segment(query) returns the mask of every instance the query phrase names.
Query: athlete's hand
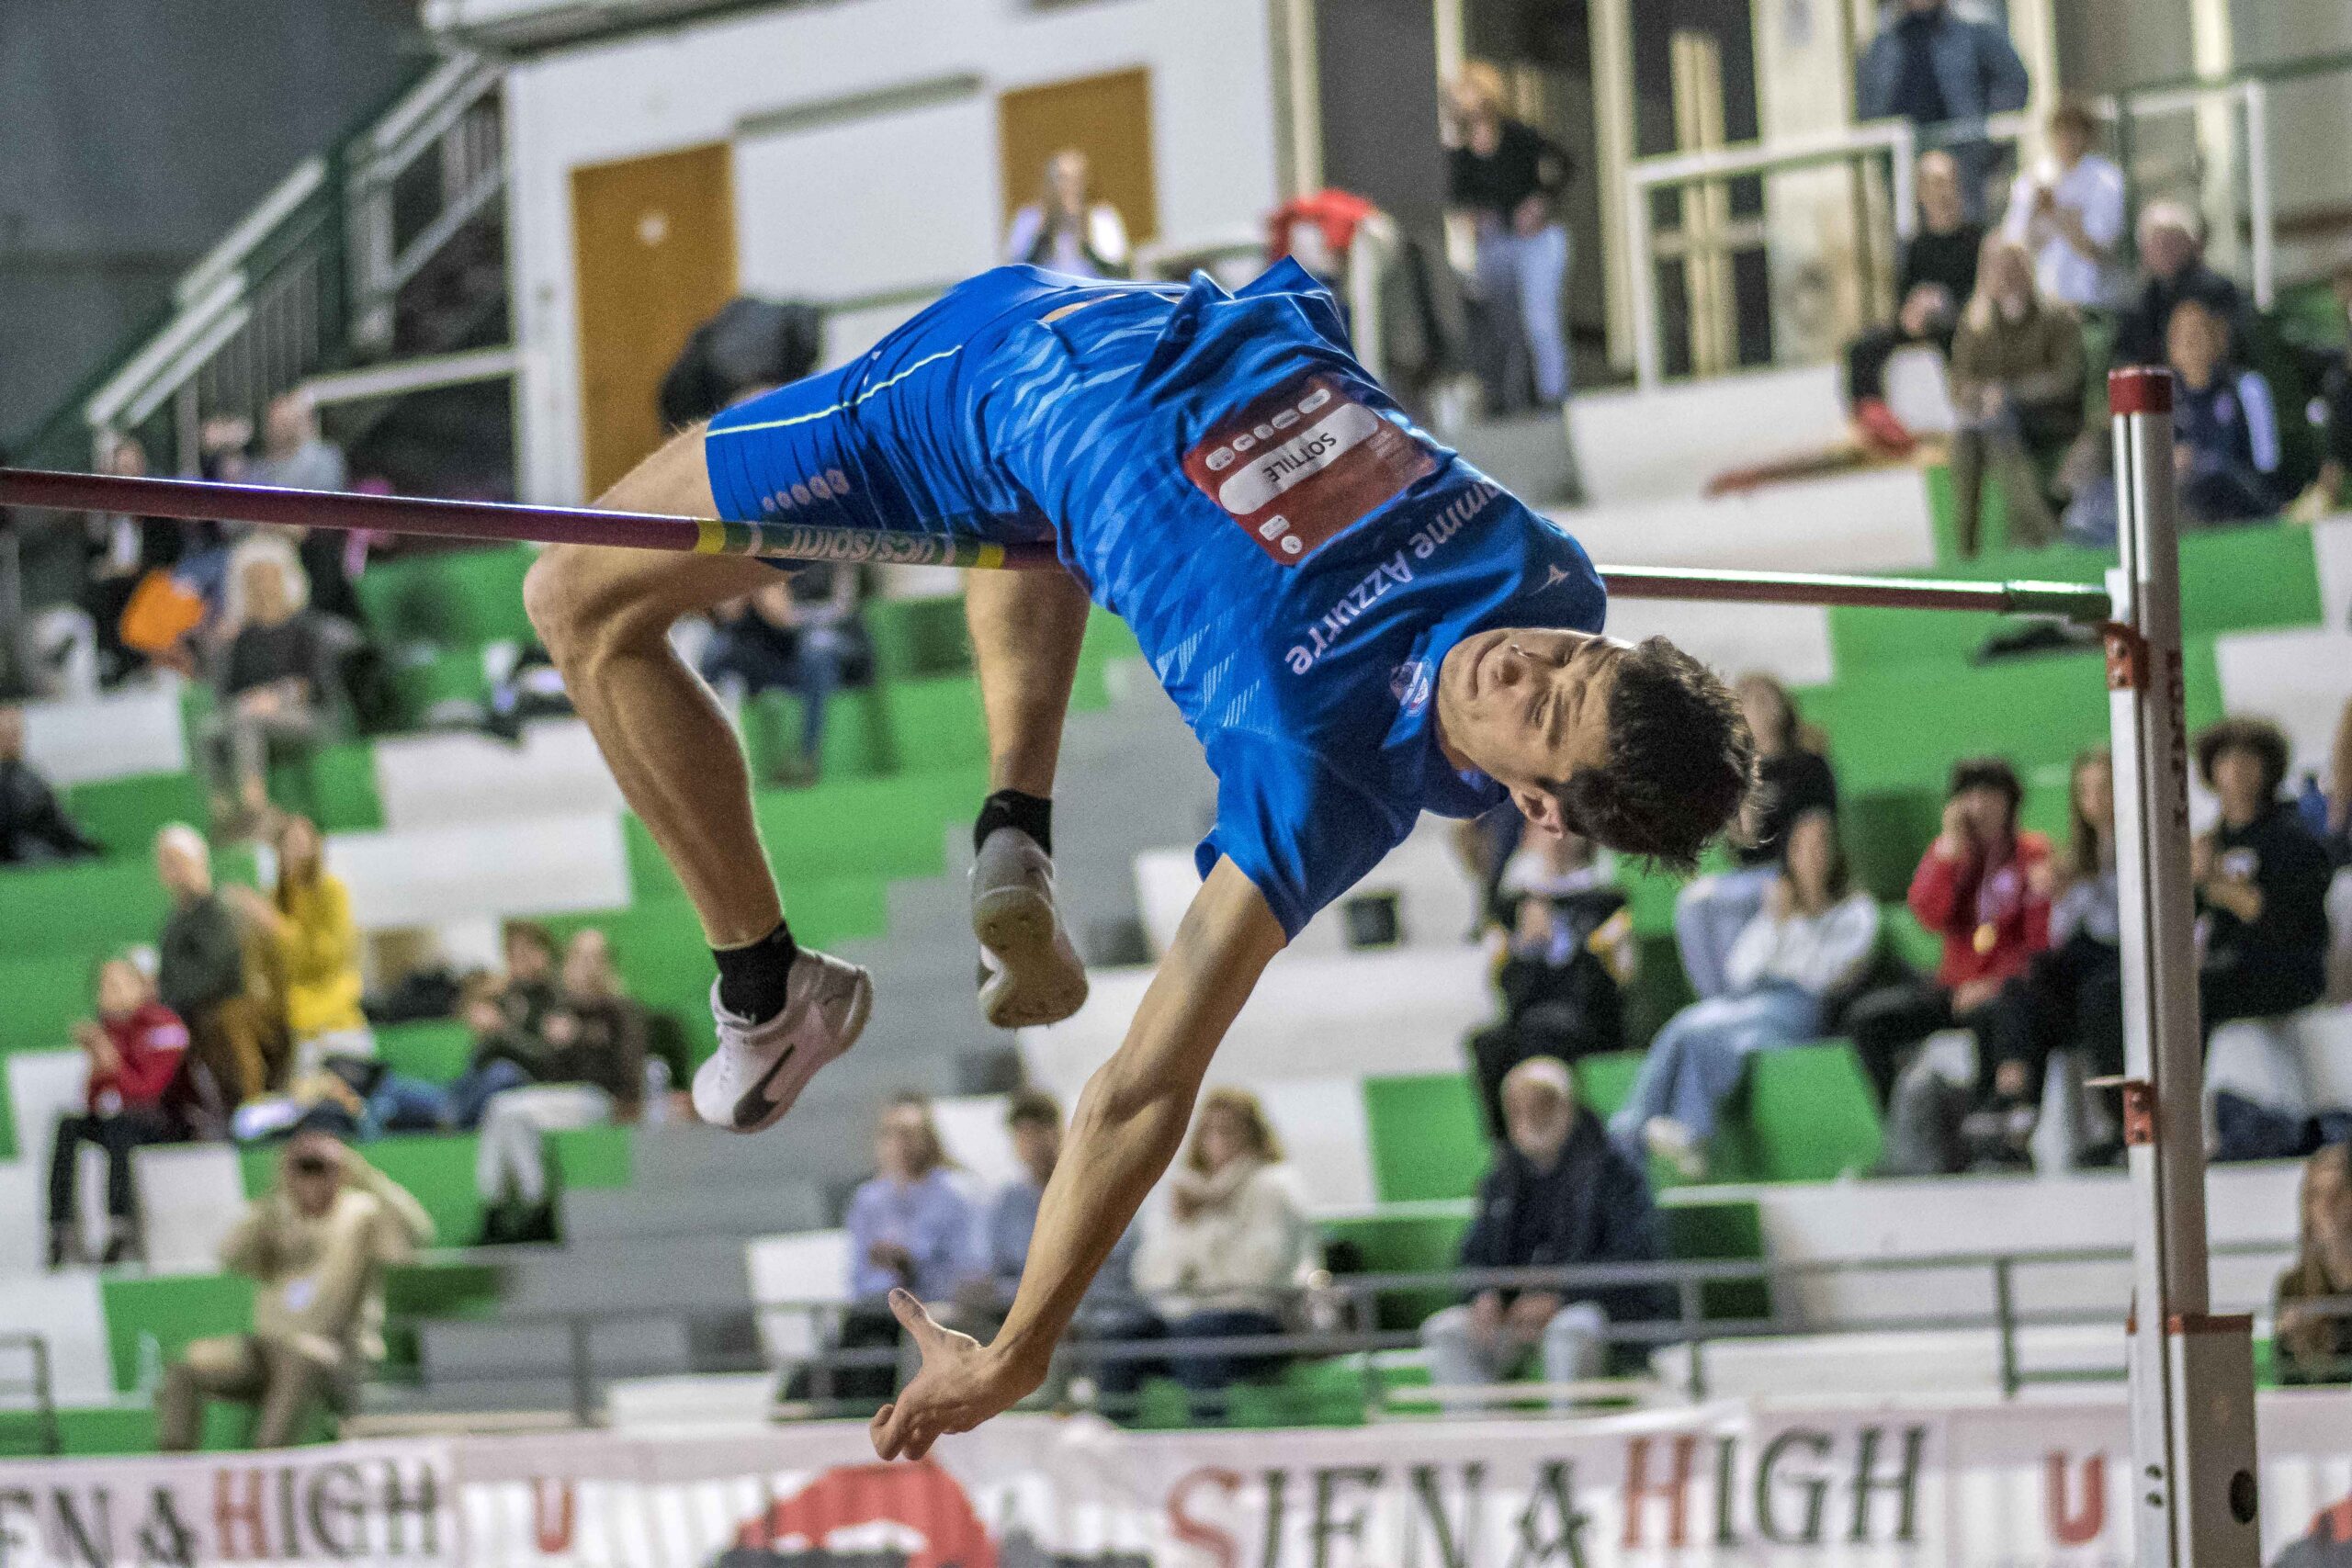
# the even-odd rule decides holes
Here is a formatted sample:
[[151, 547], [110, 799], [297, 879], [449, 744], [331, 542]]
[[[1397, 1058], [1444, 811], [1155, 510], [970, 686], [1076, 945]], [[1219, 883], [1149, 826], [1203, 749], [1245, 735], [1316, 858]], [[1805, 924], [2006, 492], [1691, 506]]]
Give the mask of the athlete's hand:
[[1012, 1405], [1036, 1387], [1043, 1378], [1026, 1377], [1007, 1367], [971, 1337], [941, 1327], [910, 1292], [897, 1289], [888, 1295], [890, 1309], [921, 1351], [922, 1370], [894, 1403], [882, 1406], [869, 1424], [875, 1451], [881, 1460], [922, 1460], [939, 1436], [966, 1432]]

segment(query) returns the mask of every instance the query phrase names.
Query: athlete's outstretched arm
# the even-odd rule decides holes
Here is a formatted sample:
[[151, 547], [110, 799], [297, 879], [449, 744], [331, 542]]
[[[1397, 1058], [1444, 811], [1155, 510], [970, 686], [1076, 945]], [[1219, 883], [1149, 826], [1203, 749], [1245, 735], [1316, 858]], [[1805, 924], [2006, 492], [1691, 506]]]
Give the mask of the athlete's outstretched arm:
[[1013, 1404], [1043, 1382], [1055, 1347], [1095, 1274], [1182, 1145], [1208, 1064], [1268, 961], [1285, 944], [1286, 935], [1256, 887], [1229, 860], [1219, 860], [1190, 907], [1119, 1050], [1092, 1076], [1080, 1098], [1069, 1143], [1045, 1191], [1018, 1292], [1002, 1327], [989, 1346], [939, 1327], [908, 1292], [893, 1292], [892, 1307], [922, 1352], [922, 1371], [896, 1402], [876, 1413], [870, 1428], [881, 1458], [921, 1459], [940, 1436], [966, 1431]]

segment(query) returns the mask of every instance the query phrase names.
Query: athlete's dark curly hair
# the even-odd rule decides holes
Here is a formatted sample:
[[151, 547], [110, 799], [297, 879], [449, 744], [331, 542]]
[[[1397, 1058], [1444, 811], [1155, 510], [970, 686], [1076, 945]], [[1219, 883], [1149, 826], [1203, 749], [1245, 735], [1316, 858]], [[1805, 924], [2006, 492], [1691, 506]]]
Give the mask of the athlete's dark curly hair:
[[1632, 648], [1617, 660], [1609, 710], [1609, 763], [1578, 771], [1553, 788], [1570, 829], [1612, 850], [1650, 860], [1670, 871], [1688, 874], [1707, 845], [1735, 821], [1752, 784], [1756, 747], [1735, 699], [1724, 682], [1703, 664], [1663, 637], [1652, 637]]

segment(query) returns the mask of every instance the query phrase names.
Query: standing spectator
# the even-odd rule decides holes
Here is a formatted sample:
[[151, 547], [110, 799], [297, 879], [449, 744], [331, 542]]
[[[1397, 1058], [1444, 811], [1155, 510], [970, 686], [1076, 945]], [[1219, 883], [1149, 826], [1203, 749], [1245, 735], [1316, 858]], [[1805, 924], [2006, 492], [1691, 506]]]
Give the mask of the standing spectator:
[[1530, 836], [1548, 840], [1543, 875], [1513, 878], [1520, 889], [1498, 899], [1512, 911], [1496, 981], [1503, 1010], [1499, 1021], [1472, 1034], [1467, 1043], [1490, 1139], [1504, 1136], [1501, 1084], [1518, 1063], [1539, 1055], [1572, 1060], [1624, 1048], [1622, 987], [1633, 971], [1632, 923], [1624, 893], [1589, 840], [1571, 832], [1547, 836], [1531, 828]]
[[1908, 907], [1922, 926], [1943, 940], [1942, 958], [1933, 984], [1916, 977], [1865, 995], [1849, 1010], [1846, 1025], [1883, 1102], [1891, 1097], [1901, 1052], [1939, 1030], [1959, 1027], [1984, 1036], [1993, 1025], [1993, 1005], [2006, 982], [2025, 972], [2033, 956], [2048, 947], [2052, 848], [2044, 835], [2017, 828], [2022, 789], [2010, 764], [1996, 757], [1962, 760], [1953, 769], [1940, 831], [1920, 862], [1909, 889]]
[[2259, 371], [2237, 367], [2231, 355], [2232, 334], [2225, 320], [2207, 305], [2191, 297], [2175, 306], [2167, 331], [2167, 353], [2177, 389], [2173, 412], [2175, 467], [2181, 509], [2188, 522], [2210, 525], [2257, 521], [2275, 517], [2286, 502], [2278, 485], [2281, 448], [2277, 412], [2267, 380]]
[[[877, 1173], [856, 1189], [843, 1218], [850, 1247], [850, 1306], [844, 1311], [838, 1346], [843, 1349], [869, 1349], [899, 1344], [902, 1329], [888, 1303], [893, 1292], [905, 1291], [926, 1304], [952, 1303], [989, 1272], [978, 1217], [953, 1178], [928, 1102], [918, 1095], [901, 1095], [888, 1103], [878, 1122], [876, 1141]], [[896, 1382], [889, 1367], [855, 1367], [836, 1373], [832, 1383], [839, 1398], [887, 1400]]]
[[274, 752], [306, 750], [321, 737], [332, 672], [330, 645], [318, 621], [307, 612], [307, 579], [282, 540], [258, 535], [239, 546], [232, 558], [232, 623], [236, 628], [225, 652], [217, 690], [217, 708], [206, 729], [213, 755], [215, 807], [232, 834], [243, 837], [264, 829], [274, 815], [266, 792], [266, 769]]
[[[2302, 521], [2317, 521], [2351, 499], [2346, 483], [2352, 481], [2352, 335], [2348, 335], [2343, 349], [2326, 354], [2316, 367], [2317, 395], [2309, 405], [2309, 417], [2317, 429], [2321, 457], [2318, 474], [2293, 511]], [[2339, 264], [2333, 274], [2332, 289], [2339, 318], [2352, 318], [2352, 259]]]
[[1836, 777], [1825, 757], [1810, 740], [1791, 694], [1776, 677], [1752, 671], [1735, 682], [1735, 694], [1758, 749], [1756, 780], [1746, 801], [1732, 850], [1736, 869], [1696, 878], [1676, 898], [1675, 935], [1683, 968], [1696, 995], [1702, 999], [1724, 995], [1730, 986], [1727, 965], [1731, 950], [1760, 908], [1780, 873], [1783, 840], [1791, 825], [1804, 812], [1837, 808]]
[[[1163, 1224], [1149, 1227], [1134, 1260], [1134, 1282], [1161, 1313], [1171, 1338], [1209, 1339], [1280, 1334], [1313, 1258], [1313, 1234], [1277, 1137], [1254, 1095], [1230, 1087], [1212, 1089], [1204, 1096], [1182, 1165], [1168, 1179], [1169, 1202]], [[1281, 1356], [1211, 1353], [1174, 1357], [1174, 1378], [1195, 1395], [1217, 1393], [1238, 1382], [1271, 1375], [1283, 1364]]]
[[1728, 991], [1690, 1005], [1669, 1021], [1653, 1042], [1611, 1131], [1632, 1158], [1646, 1146], [1695, 1180], [1705, 1174], [1703, 1151], [1722, 1106], [1736, 1087], [1752, 1055], [1820, 1037], [1832, 999], [1860, 977], [1878, 947], [1879, 907], [1866, 891], [1851, 889], [1833, 814], [1816, 808], [1799, 817], [1784, 834], [1781, 866], [1759, 910], [1737, 940], [1727, 960]]
[[2196, 754], [2199, 776], [2219, 800], [2221, 818], [2194, 845], [2193, 866], [2203, 938], [2199, 988], [2205, 1031], [2233, 1019], [2278, 1016], [2312, 1005], [2324, 996], [2328, 931], [2325, 904], [2332, 871], [2324, 851], [2281, 791], [2290, 753], [2286, 738], [2267, 720], [2228, 717], [2197, 737]]
[[1090, 194], [1091, 166], [1086, 153], [1074, 148], [1055, 152], [1046, 164], [1040, 199], [1016, 211], [1005, 240], [1004, 259], [1076, 276], [1115, 278], [1128, 276], [1129, 239], [1120, 213], [1111, 203], [1093, 199]]
[[[1558, 204], [1573, 171], [1573, 161], [1564, 150], [1532, 128], [1507, 116], [1505, 78], [1490, 62], [1467, 62], [1449, 87], [1445, 103], [1450, 206], [1469, 215], [1476, 227], [1476, 287], [1487, 310], [1500, 321], [1515, 318], [1532, 364], [1536, 400], [1548, 408], [1564, 402], [1570, 389], [1570, 363], [1562, 314], [1563, 294], [1571, 261], [1570, 241]], [[1506, 375], [1501, 384], [1509, 388], [1516, 378]]]
[[25, 717], [22, 706], [0, 704], [0, 865], [85, 858], [102, 853], [102, 846], [84, 833], [66, 812], [48, 781], [25, 760]]
[[2338, 1143], [2320, 1149], [2306, 1162], [2301, 1190], [2298, 1258], [2278, 1281], [2274, 1316], [2275, 1351], [2278, 1381], [2287, 1384], [2352, 1383], [2352, 1144]]
[[2059, 533], [2045, 476], [2052, 473], [2081, 430], [2085, 369], [2081, 327], [2073, 311], [2039, 295], [2030, 259], [2022, 246], [1997, 234], [1986, 240], [1975, 293], [1965, 310], [1952, 346], [1950, 386], [1960, 423], [1951, 442], [1951, 467], [1958, 549], [1964, 558], [1977, 553], [1984, 472], [1989, 464], [2005, 494], [2009, 545], [2039, 547], [2056, 541]]
[[1917, 168], [1918, 229], [1903, 246], [1895, 280], [1897, 313], [1894, 323], [1863, 333], [1847, 350], [1847, 389], [1849, 405], [1867, 429], [1894, 417], [1884, 407], [1884, 367], [1896, 350], [1927, 344], [1947, 356], [1961, 307], [1973, 293], [1984, 229], [1968, 219], [1957, 162], [1950, 152], [1939, 149], [1920, 156]]
[[343, 450], [322, 437], [315, 411], [306, 397], [297, 392], [287, 392], [272, 400], [264, 414], [263, 454], [249, 466], [243, 482], [271, 488], [337, 491], [348, 489], [348, 469]]
[[235, 918], [214, 888], [209, 849], [193, 828], [172, 823], [159, 830], [154, 845], [158, 878], [173, 900], [173, 908], [158, 937], [157, 990], [162, 1003], [187, 1025], [192, 1053], [232, 1103], [259, 1096], [267, 1086], [264, 1032], [248, 1002], [243, 941]]
[[[1540, 1056], [1515, 1066], [1503, 1088], [1508, 1139], [1498, 1145], [1479, 1190], [1476, 1219], [1461, 1243], [1460, 1267], [1472, 1269], [1653, 1263], [1664, 1258], [1660, 1227], [1641, 1168], [1613, 1146], [1594, 1113], [1578, 1103], [1566, 1064]], [[1547, 1383], [1571, 1383], [1598, 1377], [1610, 1368], [1609, 1327], [1672, 1315], [1671, 1294], [1662, 1284], [1573, 1289], [1483, 1289], [1426, 1320], [1419, 1330], [1433, 1382], [1446, 1388], [1474, 1387], [1510, 1380], [1538, 1357]]]
[[2105, 309], [2117, 301], [2124, 287], [2114, 258], [2125, 220], [2124, 182], [2119, 165], [2094, 151], [2097, 120], [2082, 103], [2070, 99], [2058, 105], [2048, 118], [2050, 152], [2029, 175], [2014, 183], [2003, 232], [2032, 253], [2038, 285], [2044, 298], [2079, 311]]
[[161, 1104], [189, 1043], [181, 1021], [159, 1002], [146, 976], [126, 957], [115, 957], [100, 965], [96, 982], [96, 1020], [77, 1022], [73, 1035], [88, 1061], [85, 1112], [58, 1120], [49, 1175], [50, 1269], [85, 1260], [75, 1191], [80, 1144], [88, 1142], [104, 1149], [107, 1161], [107, 1200], [109, 1227], [101, 1261], [109, 1266], [140, 1254], [131, 1158], [133, 1148], [165, 1138], [170, 1129]]
[[746, 699], [769, 691], [788, 691], [799, 700], [800, 716], [797, 754], [767, 769], [772, 782], [790, 785], [811, 784], [819, 775], [829, 703], [840, 686], [871, 679], [871, 650], [861, 612], [862, 582], [855, 568], [820, 564], [806, 567], [713, 614], [714, 636], [701, 660], [702, 674], [716, 684], [738, 682]]
[[296, 1050], [297, 1074], [308, 1075], [330, 1055], [372, 1057], [375, 1043], [360, 1004], [364, 987], [359, 938], [344, 883], [325, 868], [323, 839], [309, 818], [291, 815], [282, 819], [275, 835], [276, 885], [268, 898], [243, 886], [231, 889], [244, 915], [276, 942], [284, 976], [287, 1026]]
[[413, 1197], [331, 1134], [306, 1125], [287, 1144], [275, 1187], [249, 1206], [220, 1247], [222, 1267], [256, 1281], [251, 1333], [192, 1341], [166, 1370], [156, 1397], [157, 1448], [168, 1453], [192, 1450], [198, 1441], [204, 1400], [224, 1399], [258, 1407], [247, 1447], [278, 1449], [296, 1441], [317, 1404], [345, 1405], [371, 1363], [383, 1357], [384, 1272], [432, 1241], [433, 1223]]
[[2118, 320], [2113, 358], [2118, 365], [2164, 365], [2167, 360], [2169, 327], [2177, 305], [2194, 299], [2211, 310], [2228, 328], [2231, 353], [2243, 345], [2249, 323], [2246, 303], [2236, 284], [2205, 264], [2201, 223], [2193, 211], [2178, 202], [2159, 199], [2143, 208], [2137, 227], [2138, 252], [2143, 276]]
[[1943, 0], [1894, 0], [1882, 10], [1879, 29], [1857, 62], [1855, 113], [1857, 120], [1904, 118], [1953, 152], [1961, 167], [1963, 194], [1972, 218], [1982, 213], [1986, 179], [1996, 166], [1998, 152], [1984, 137], [1982, 122], [1987, 116], [2023, 108], [2030, 85], [2024, 64], [1999, 25], [1962, 16]]

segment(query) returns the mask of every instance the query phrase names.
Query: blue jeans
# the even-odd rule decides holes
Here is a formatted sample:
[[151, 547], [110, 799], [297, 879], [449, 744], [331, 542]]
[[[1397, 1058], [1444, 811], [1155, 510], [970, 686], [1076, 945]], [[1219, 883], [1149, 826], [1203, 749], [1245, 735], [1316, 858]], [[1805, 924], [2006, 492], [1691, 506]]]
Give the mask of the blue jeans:
[[1555, 222], [1525, 237], [1504, 228], [1481, 231], [1476, 239], [1476, 279], [1480, 296], [1496, 312], [1516, 311], [1531, 357], [1537, 397], [1547, 405], [1562, 402], [1569, 393], [1569, 358], [1563, 318], [1563, 294], [1571, 261], [1569, 235], [1564, 225]]
[[1676, 1014], [1657, 1035], [1644, 1059], [1625, 1103], [1611, 1120], [1611, 1131], [1621, 1145], [1639, 1158], [1645, 1146], [1644, 1128], [1651, 1119], [1663, 1116], [1683, 1124], [1702, 1145], [1713, 1133], [1719, 1109], [1736, 1089], [1751, 1054], [1812, 1039], [1820, 1023], [1820, 1000], [1815, 995], [1785, 983], [1770, 982], [1754, 991], [1695, 1002]]
[[800, 634], [795, 650], [787, 655], [764, 641], [721, 627], [702, 658], [701, 673], [716, 685], [730, 677], [741, 681], [746, 696], [772, 690], [788, 690], [799, 697], [801, 708], [801, 759], [812, 766], [820, 761], [828, 702], [840, 684], [845, 639], [838, 627], [812, 627]]
[[[1221, 1391], [1238, 1382], [1266, 1377], [1279, 1371], [1285, 1358], [1276, 1355], [1210, 1355], [1171, 1356], [1170, 1375], [1187, 1390], [1197, 1393]], [[1232, 1337], [1278, 1335], [1284, 1331], [1280, 1319], [1261, 1311], [1239, 1309], [1203, 1311], [1169, 1322], [1166, 1335], [1173, 1339]]]
[[1676, 935], [1682, 965], [1696, 995], [1702, 999], [1722, 996], [1729, 987], [1726, 971], [1728, 957], [1739, 934], [1761, 908], [1770, 885], [1779, 873], [1768, 863], [1705, 876], [1687, 886], [1677, 898], [1675, 912]]
[[440, 1131], [450, 1125], [451, 1089], [426, 1081], [389, 1072], [382, 1077], [367, 1100], [368, 1136], [389, 1133]]
[[466, 1073], [447, 1087], [447, 1125], [457, 1130], [473, 1130], [480, 1122], [488, 1100], [496, 1093], [532, 1082], [527, 1074], [514, 1062], [502, 1057]]

